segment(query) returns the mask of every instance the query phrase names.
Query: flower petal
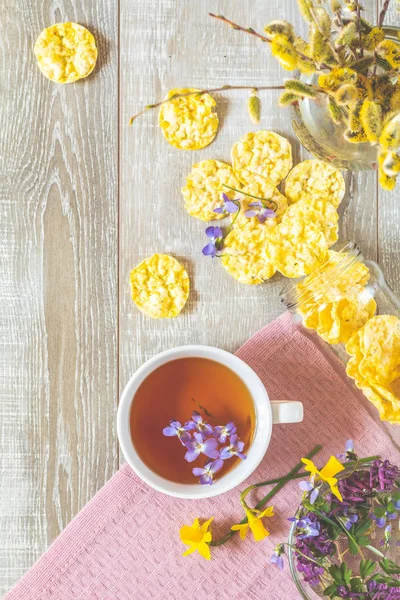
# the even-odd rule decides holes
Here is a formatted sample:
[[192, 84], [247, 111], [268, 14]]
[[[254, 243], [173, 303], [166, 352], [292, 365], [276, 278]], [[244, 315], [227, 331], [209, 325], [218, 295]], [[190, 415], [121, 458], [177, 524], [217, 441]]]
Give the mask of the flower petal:
[[207, 471], [203, 468], [196, 467], [198, 468], [192, 468], [192, 473], [196, 476], [200, 476], [204, 474]]
[[173, 427], [170, 426], [163, 429], [163, 435], [169, 437], [176, 436], [178, 433], [177, 429], [174, 427]]
[[247, 210], [244, 212], [244, 216], [247, 218], [251, 218], [257, 216], [257, 211], [253, 210]]
[[200, 555], [207, 560], [209, 560], [211, 559], [211, 555], [210, 551], [209, 546], [207, 543], [203, 542], [197, 546], [197, 549]]
[[[211, 518], [204, 522], [201, 526], [201, 531], [205, 533], [208, 529], [210, 525], [214, 518], [215, 517], [211, 517]], [[210, 539], [207, 541], [211, 541], [211, 536]]]
[[231, 451], [230, 447], [225, 447], [220, 450], [219, 458], [223, 460], [225, 460], [229, 459], [233, 456], [232, 449]]
[[261, 517], [259, 517], [254, 520], [248, 523], [253, 534], [254, 539], [256, 542], [261, 541], [266, 537], [270, 535], [268, 530], [265, 527], [261, 519]]
[[217, 236], [215, 235], [215, 231], [216, 227], [212, 226], [210, 226], [206, 228], [205, 232], [206, 236], [212, 239], [219, 236]]
[[335, 456], [331, 456], [329, 460], [325, 466], [321, 470], [319, 474], [321, 478], [326, 481], [328, 479], [334, 477], [340, 472], [344, 470], [345, 467], [341, 464]]
[[200, 454], [200, 451], [196, 449], [192, 449], [187, 451], [184, 457], [187, 462], [192, 462], [197, 459]]
[[225, 208], [223, 207], [217, 207], [213, 209], [213, 212], [219, 214], [221, 214], [225, 212]]
[[239, 210], [239, 206], [234, 202], [230, 200], [225, 203], [225, 209], [228, 213], [232, 214], [237, 212]]
[[304, 491], [311, 491], [313, 488], [314, 487], [312, 483], [308, 481], [300, 481], [299, 484], [300, 489]]
[[215, 243], [211, 242], [202, 248], [202, 254], [205, 256], [211, 256], [212, 258], [215, 257], [216, 253]]
[[241, 524], [233, 525], [231, 528], [232, 531], [239, 531], [240, 536], [241, 540], [244, 540], [246, 536], [249, 529], [249, 527], [248, 523], [244, 523], [246, 524]]
[[214, 474], [216, 473], [223, 467], [224, 463], [222, 459], [218, 459], [212, 462], [209, 469], [210, 473]]
[[312, 492], [310, 496], [310, 504], [314, 504], [314, 503], [317, 498], [319, 494], [319, 489], [317, 488], [315, 488]]

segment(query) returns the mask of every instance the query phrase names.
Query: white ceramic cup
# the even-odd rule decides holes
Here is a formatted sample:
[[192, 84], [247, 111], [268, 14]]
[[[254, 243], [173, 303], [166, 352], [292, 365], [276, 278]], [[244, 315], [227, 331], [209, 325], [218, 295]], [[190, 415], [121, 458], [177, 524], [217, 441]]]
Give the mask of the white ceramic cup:
[[[119, 406], [117, 420], [118, 437], [124, 455], [128, 463], [140, 478], [153, 488], [170, 496], [189, 499], [207, 498], [219, 495], [237, 486], [253, 473], [265, 455], [270, 441], [273, 424], [302, 422], [303, 418], [303, 406], [301, 402], [289, 401], [270, 401], [268, 394], [261, 380], [249, 366], [236, 356], [226, 351], [214, 347], [197, 345], [189, 345], [174, 348], [158, 354], [144, 364], [136, 371], [127, 384], [122, 394]], [[151, 373], [162, 365], [171, 361], [190, 357], [204, 358], [220, 363], [234, 371], [246, 385], [253, 399], [256, 418], [254, 437], [250, 447], [247, 451], [247, 459], [243, 460], [225, 475], [215, 481], [212, 485], [190, 484], [181, 484], [167, 480], [152, 471], [141, 459], [137, 453], [131, 438], [130, 423], [130, 414], [135, 395], [140, 385]]]

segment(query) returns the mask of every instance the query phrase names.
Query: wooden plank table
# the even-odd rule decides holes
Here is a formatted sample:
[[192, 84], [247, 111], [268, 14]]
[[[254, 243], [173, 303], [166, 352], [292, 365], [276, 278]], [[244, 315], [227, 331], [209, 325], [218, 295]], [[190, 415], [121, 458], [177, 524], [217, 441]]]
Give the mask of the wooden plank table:
[[[156, 113], [149, 113], [128, 128], [128, 118], [145, 104], [161, 98], [173, 86], [265, 85], [261, 126], [287, 135], [294, 144], [295, 162], [307, 156], [293, 137], [287, 113], [276, 106], [279, 90], [286, 75], [262, 43], [210, 19], [207, 12], [221, 13], [240, 23], [258, 28], [274, 18], [285, 18], [299, 27], [300, 21], [295, 0], [202, 0], [148, 0], [82, 0], [78, 7], [66, 0], [36, 2], [0, 0], [1, 19], [0, 206], [0, 349], [0, 593], [4, 592], [18, 579], [121, 464], [114, 424], [119, 393], [132, 373], [145, 359], [171, 346], [192, 343], [216, 345], [232, 351], [266, 323], [283, 311], [278, 295], [283, 282], [278, 276], [262, 286], [240, 286], [215, 262], [203, 257], [204, 225], [184, 212], [180, 189], [193, 162], [207, 158], [229, 160], [231, 146], [241, 135], [253, 129], [246, 112], [246, 92], [216, 94], [222, 125], [215, 143], [202, 151], [182, 152], [168, 145], [158, 129]], [[348, 197], [342, 209], [341, 238], [355, 240], [368, 257], [379, 260], [393, 288], [400, 292], [400, 210], [396, 192], [388, 194], [378, 189], [374, 172], [348, 175]], [[172, 253], [186, 265], [194, 285], [190, 301], [182, 316], [174, 321], [151, 321], [138, 312], [130, 300], [129, 273], [135, 263], [154, 252]], [[74, 20], [90, 27], [99, 42], [100, 61], [94, 73], [84, 82], [60, 87], [46, 80], [37, 69], [31, 48], [39, 32], [53, 22]], [[376, 16], [380, 2], [367, 0], [367, 16]], [[388, 21], [400, 24], [393, 8]]]

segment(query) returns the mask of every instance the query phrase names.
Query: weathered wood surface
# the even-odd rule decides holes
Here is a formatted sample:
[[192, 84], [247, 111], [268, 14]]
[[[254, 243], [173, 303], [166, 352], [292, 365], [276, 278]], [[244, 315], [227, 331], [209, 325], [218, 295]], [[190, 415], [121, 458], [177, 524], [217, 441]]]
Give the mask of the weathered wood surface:
[[[76, 3], [48, 0], [41, 2], [0, 0], [0, 216], [0, 596], [24, 573], [72, 518], [118, 468], [115, 420], [117, 389], [117, 60], [116, 3], [112, 0], [86, 0]], [[101, 59], [96, 69], [86, 82], [65, 86], [53, 84], [40, 74], [32, 50], [35, 39], [43, 28], [55, 22], [73, 20], [88, 26], [97, 37]]]
[[[246, 113], [246, 92], [216, 94], [222, 126], [214, 143], [203, 151], [183, 152], [168, 145], [158, 129], [156, 112], [147, 114], [129, 128], [128, 118], [145, 104], [161, 98], [173, 86], [270, 85], [262, 95], [263, 108], [261, 126], [288, 135], [294, 144], [295, 160], [308, 156], [294, 140], [287, 114], [275, 104], [285, 75], [262, 43], [210, 19], [209, 10], [258, 29], [277, 16], [300, 24], [295, 0], [185, 0], [119, 0], [82, 1], [79, 10], [64, 0], [48, 0], [35, 6], [25, 0], [0, 1], [2, 15], [1, 56], [1, 164], [0, 365], [1, 480], [0, 497], [0, 593], [6, 590], [33, 562], [74, 515], [119, 466], [115, 425], [116, 398], [135, 368], [158, 351], [180, 344], [205, 343], [234, 351], [247, 337], [283, 311], [278, 295], [283, 282], [278, 276], [263, 286], [240, 286], [217, 263], [201, 256], [205, 225], [185, 213], [180, 190], [193, 163], [208, 157], [229, 161], [231, 145], [253, 127]], [[356, 240], [369, 258], [379, 258], [392, 285], [399, 290], [399, 211], [396, 194], [378, 192], [374, 172], [348, 176], [350, 192], [342, 210], [341, 238]], [[100, 40], [101, 64], [85, 83], [64, 87], [53, 86], [38, 73], [31, 50], [35, 37], [45, 25], [69, 18], [88, 25]], [[170, 252], [187, 266], [194, 289], [182, 317], [172, 321], [151, 321], [137, 311], [130, 300], [129, 273], [133, 266], [153, 252]], [[377, 14], [376, 0], [367, 0], [368, 14]], [[119, 107], [120, 145], [117, 149], [117, 113]], [[117, 159], [120, 177], [118, 220]], [[389, 18], [398, 21], [394, 10]]]

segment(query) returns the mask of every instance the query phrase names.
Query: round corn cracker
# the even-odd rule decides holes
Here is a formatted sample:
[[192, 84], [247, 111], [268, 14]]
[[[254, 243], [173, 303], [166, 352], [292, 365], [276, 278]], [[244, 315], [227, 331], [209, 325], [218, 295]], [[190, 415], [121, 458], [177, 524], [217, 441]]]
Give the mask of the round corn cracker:
[[[206, 93], [200, 95], [193, 94], [173, 99], [161, 105], [159, 113], [159, 124], [162, 130], [163, 135], [170, 144], [178, 148], [188, 150], [195, 150], [203, 148], [209, 145], [214, 139], [218, 130], [219, 120], [216, 111], [216, 102], [210, 94]], [[175, 95], [184, 94], [199, 91], [194, 88], [177, 88], [169, 91], [166, 97], [168, 99]]]
[[276, 270], [269, 259], [266, 253], [266, 239], [270, 229], [258, 223], [249, 223], [241, 227], [235, 227], [224, 240], [223, 254], [221, 260], [223, 267], [236, 279], [240, 282], [246, 284], [260, 284], [273, 276]]
[[[235, 225], [245, 225], [250, 221], [258, 221], [257, 216], [251, 217], [246, 217], [244, 213], [257, 207], [248, 206], [253, 203], [257, 203], [257, 197], [265, 200], [265, 207], [274, 210], [276, 214], [276, 218], [267, 218], [264, 223], [267, 227], [273, 227], [280, 223], [288, 205], [285, 197], [281, 194], [277, 188], [265, 180], [261, 179], [253, 181], [242, 188], [242, 191], [252, 196], [247, 196], [243, 194], [237, 194], [236, 197], [240, 199], [240, 214], [235, 218], [235, 213], [231, 214], [231, 219], [235, 221]], [[250, 197], [255, 196], [256, 198]]]
[[325, 237], [319, 225], [311, 222], [299, 221], [285, 221], [283, 220], [277, 227], [270, 229], [270, 235], [267, 240], [267, 253], [271, 261], [277, 269], [286, 277], [293, 278], [304, 276], [319, 268], [325, 262], [327, 255], [328, 245]]
[[132, 293], [132, 298], [137, 307], [145, 314], [153, 318], [171, 318], [179, 315], [187, 301], [190, 287], [189, 277], [184, 267], [174, 257], [164, 254], [155, 254], [144, 260], [131, 271], [130, 278]]
[[338, 239], [338, 224], [339, 216], [334, 206], [329, 202], [321, 200], [313, 200], [309, 201], [301, 200], [295, 204], [290, 206], [283, 216], [282, 221], [286, 223], [295, 220], [312, 222], [319, 225], [324, 234], [329, 247], [333, 245]]
[[84, 26], [71, 22], [54, 24], [43, 30], [37, 39], [34, 48], [34, 52], [37, 58], [39, 68], [46, 77], [57, 83], [71, 83], [88, 76], [94, 69], [97, 59], [97, 50], [94, 36]]
[[328, 163], [321, 160], [311, 159], [297, 164], [290, 172], [285, 182], [285, 194], [289, 203], [293, 204], [301, 200], [310, 200], [323, 199], [327, 200], [337, 208], [343, 198], [345, 191], [345, 181], [340, 171]]
[[292, 151], [290, 142], [285, 138], [273, 132], [262, 130], [255, 133], [249, 133], [241, 138], [232, 148], [232, 159], [233, 167], [238, 176], [243, 183], [247, 184], [261, 177], [265, 179], [274, 185], [278, 185], [286, 176], [292, 167]]
[[237, 198], [237, 193], [222, 186], [225, 184], [238, 190], [241, 186], [231, 166], [225, 163], [215, 160], [206, 160], [195, 164], [187, 178], [185, 187], [181, 190], [185, 200], [185, 208], [190, 215], [204, 221], [209, 221], [224, 218], [225, 214], [219, 214], [214, 212], [215, 208], [223, 206], [222, 192], [224, 193], [231, 199]]

